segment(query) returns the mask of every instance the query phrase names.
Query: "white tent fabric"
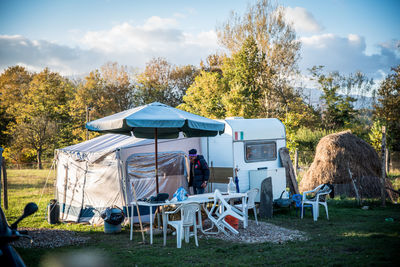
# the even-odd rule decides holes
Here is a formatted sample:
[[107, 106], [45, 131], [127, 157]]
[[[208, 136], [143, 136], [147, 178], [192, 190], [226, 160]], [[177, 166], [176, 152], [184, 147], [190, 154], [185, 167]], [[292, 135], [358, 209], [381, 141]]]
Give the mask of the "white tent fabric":
[[[57, 172], [56, 191], [61, 210], [60, 219], [65, 221], [84, 222], [89, 222], [93, 224], [98, 224], [102, 222], [99, 216], [101, 211], [114, 205], [124, 209], [132, 199], [131, 182], [135, 185], [137, 198], [148, 198], [155, 195], [154, 154], [154, 140], [137, 138], [118, 134], [107, 134], [79, 144], [56, 150]], [[161, 182], [160, 191], [169, 193], [171, 198], [176, 189], [181, 186], [187, 187], [187, 180], [185, 166], [185, 155], [190, 148], [200, 149], [200, 138], [186, 138], [180, 137], [179, 139], [163, 140], [159, 143], [159, 150]], [[148, 220], [148, 210], [143, 209], [143, 221]]]

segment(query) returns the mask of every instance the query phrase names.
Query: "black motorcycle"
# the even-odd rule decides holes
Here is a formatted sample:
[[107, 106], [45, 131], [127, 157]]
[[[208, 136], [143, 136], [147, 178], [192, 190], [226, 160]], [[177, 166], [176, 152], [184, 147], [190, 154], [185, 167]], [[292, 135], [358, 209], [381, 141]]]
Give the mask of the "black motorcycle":
[[16, 222], [14, 222], [10, 227], [7, 221], [5, 215], [3, 211], [0, 206], [0, 260], [1, 266], [8, 266], [12, 267], [17, 266], [26, 266], [18, 253], [9, 243], [13, 241], [17, 240], [22, 237], [32, 239], [28, 234], [27, 236], [27, 231], [17, 231], [17, 224], [23, 219], [31, 215], [37, 211], [38, 207], [35, 203], [31, 202], [26, 205], [23, 212], [22, 216], [18, 218]]

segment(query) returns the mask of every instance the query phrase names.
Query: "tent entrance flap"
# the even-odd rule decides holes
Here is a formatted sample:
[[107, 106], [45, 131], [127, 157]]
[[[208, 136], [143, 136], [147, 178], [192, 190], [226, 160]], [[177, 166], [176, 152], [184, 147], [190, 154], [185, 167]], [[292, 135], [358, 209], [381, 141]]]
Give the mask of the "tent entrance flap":
[[[155, 163], [155, 153], [138, 153], [130, 156], [127, 160], [126, 164], [127, 182], [127, 189], [131, 192], [128, 192], [128, 200], [130, 203], [133, 199], [132, 187], [131, 183], [134, 183], [138, 200], [139, 199], [148, 198], [157, 194], [156, 191]], [[159, 192], [169, 194], [169, 199], [171, 199], [176, 190], [180, 187], [184, 187], [188, 191], [188, 182], [185, 173], [185, 153], [180, 151], [176, 152], [159, 152], [158, 155]]]

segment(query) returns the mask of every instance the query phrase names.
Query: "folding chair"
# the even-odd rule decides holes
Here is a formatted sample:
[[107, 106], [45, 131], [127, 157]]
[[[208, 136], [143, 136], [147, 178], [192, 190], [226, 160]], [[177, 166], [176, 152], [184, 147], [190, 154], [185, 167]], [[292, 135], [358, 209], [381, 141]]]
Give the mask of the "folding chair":
[[220, 191], [217, 188], [214, 193], [214, 201], [213, 205], [208, 214], [208, 217], [213, 224], [217, 227], [218, 231], [224, 232], [225, 236], [229, 234], [225, 231], [225, 227], [226, 228], [235, 234], [240, 233], [228, 223], [225, 221], [225, 217], [229, 215], [234, 217], [240, 220], [244, 221], [246, 219], [241, 215], [241, 211], [236, 208], [228, 203], [223, 197]]

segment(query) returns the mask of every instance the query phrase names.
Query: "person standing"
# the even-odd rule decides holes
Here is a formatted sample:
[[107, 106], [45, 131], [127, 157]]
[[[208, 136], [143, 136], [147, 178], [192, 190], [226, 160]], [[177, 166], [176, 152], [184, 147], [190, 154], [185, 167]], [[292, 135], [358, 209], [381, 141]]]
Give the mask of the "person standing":
[[203, 194], [208, 182], [209, 178], [209, 169], [206, 161], [202, 155], [197, 155], [197, 150], [195, 149], [191, 149], [190, 151], [189, 149], [190, 170], [189, 183], [189, 187], [193, 187], [193, 191], [195, 195], [198, 194]]

